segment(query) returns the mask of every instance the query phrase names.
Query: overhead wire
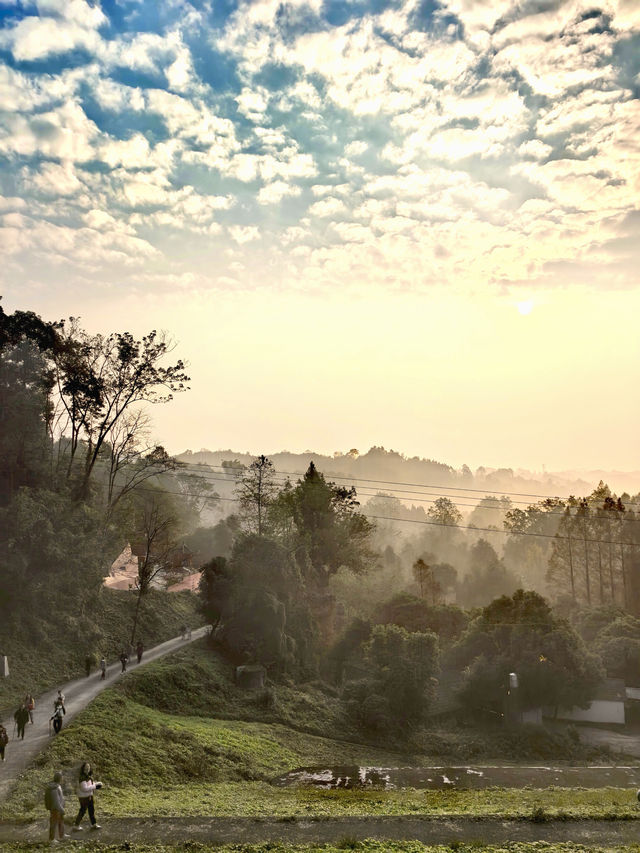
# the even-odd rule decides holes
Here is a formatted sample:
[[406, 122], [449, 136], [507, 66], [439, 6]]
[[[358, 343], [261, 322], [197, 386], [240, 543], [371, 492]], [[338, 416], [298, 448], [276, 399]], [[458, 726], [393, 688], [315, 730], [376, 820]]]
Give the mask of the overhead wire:
[[[389, 516], [370, 515], [365, 512], [358, 512], [368, 518], [383, 520], [388, 520], [400, 523], [411, 523], [460, 530], [467, 530], [485, 532], [495, 534], [521, 536], [530, 536], [558, 540], [618, 545], [624, 545], [634, 547], [640, 547], [640, 543], [626, 542], [615, 540], [596, 539], [585, 537], [569, 537], [565, 536], [531, 532], [504, 530], [492, 527], [486, 528], [469, 525], [448, 524], [435, 521], [429, 521], [417, 519], [400, 519]], [[184, 497], [192, 496], [202, 498], [202, 494], [183, 491], [174, 491], [163, 489], [162, 491], [166, 493]], [[240, 498], [226, 498], [219, 496], [212, 497], [212, 499], [234, 502], [240, 502]], [[139, 487], [139, 491], [157, 492], [158, 490], [143, 487]]]
[[[473, 496], [469, 495], [456, 496], [425, 491], [421, 492], [411, 490], [391, 489], [395, 494], [384, 494], [379, 491], [363, 491], [363, 489], [374, 489], [375, 487], [366, 485], [357, 489], [358, 495], [370, 498], [406, 500], [406, 502], [435, 504], [439, 498], [447, 498], [458, 507], [495, 511], [508, 511], [508, 509], [497, 505], [480, 505], [480, 503], [461, 503], [464, 498], [474, 500]], [[220, 476], [225, 471], [216, 471], [211, 470], [193, 474], [209, 482], [223, 482], [231, 485], [233, 481]], [[283, 485], [288, 481], [289, 473], [275, 470], [274, 474], [278, 485]], [[559, 510], [547, 510], [544, 514], [545, 518], [555, 516], [562, 517], [565, 513], [565, 509]], [[532, 506], [530, 502], [522, 501], [510, 501], [510, 504], [523, 504], [528, 507]], [[640, 523], [640, 519], [628, 519], [632, 523]], [[432, 495], [432, 498], [418, 497], [418, 495]], [[625, 508], [629, 506], [635, 506], [639, 504], [624, 504]], [[405, 494], [414, 496], [412, 497], [397, 497]], [[383, 481], [369, 481], [361, 480], [361, 482], [385, 482]], [[244, 469], [236, 468], [232, 470], [246, 470]], [[492, 500], [500, 501], [496, 497]]]

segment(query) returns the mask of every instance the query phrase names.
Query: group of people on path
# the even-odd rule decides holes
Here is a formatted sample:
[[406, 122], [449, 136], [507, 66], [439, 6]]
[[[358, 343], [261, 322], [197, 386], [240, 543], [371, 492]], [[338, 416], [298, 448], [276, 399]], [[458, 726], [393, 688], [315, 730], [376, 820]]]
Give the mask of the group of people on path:
[[[65, 831], [64, 817], [65, 813], [65, 795], [63, 785], [64, 777], [61, 770], [54, 773], [52, 781], [45, 786], [44, 801], [45, 807], [49, 812], [49, 840], [52, 845], [70, 837]], [[89, 816], [90, 827], [93, 831], [101, 828], [95, 818], [94, 795], [95, 791], [103, 787], [101, 782], [94, 781], [92, 769], [89, 762], [83, 762], [78, 773], [76, 788], [76, 792], [79, 802], [79, 809], [72, 827], [72, 831], [77, 832], [82, 831], [81, 822], [86, 812]]]
[[[121, 671], [125, 672], [127, 668], [127, 664], [131, 656], [135, 653], [137, 657], [137, 662], [140, 663], [144, 652], [144, 644], [140, 638], [134, 648], [132, 643], [122, 649], [121, 653], [118, 658], [122, 667]], [[105, 681], [107, 670], [107, 661], [103, 655], [99, 661], [100, 679]], [[93, 665], [94, 659], [92, 655], [88, 653], [85, 658], [85, 669], [87, 678], [91, 675], [91, 670]]]
[[[133, 654], [134, 650], [131, 644], [128, 652], [124, 647], [119, 657], [121, 665], [121, 672], [126, 672], [128, 663], [130, 658]], [[144, 650], [144, 646], [142, 641], [139, 639], [135, 649], [138, 665], [141, 662]]]

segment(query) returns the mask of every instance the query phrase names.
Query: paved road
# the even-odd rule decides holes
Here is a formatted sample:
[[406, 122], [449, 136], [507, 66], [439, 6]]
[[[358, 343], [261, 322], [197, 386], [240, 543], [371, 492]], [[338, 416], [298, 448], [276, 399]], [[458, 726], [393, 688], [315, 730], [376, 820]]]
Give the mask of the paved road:
[[[65, 726], [103, 690], [113, 685], [122, 675], [120, 661], [109, 665], [105, 680], [101, 680], [99, 672], [93, 673], [87, 678], [82, 678], [60, 685], [37, 697], [33, 724], [27, 724], [24, 740], [17, 740], [14, 736], [14, 721], [12, 716], [2, 721], [10, 737], [6, 750], [6, 761], [0, 764], [0, 799], [6, 798], [13, 782], [50, 740], [49, 720], [53, 710], [53, 704], [59, 687], [65, 695], [66, 714], [63, 725]], [[182, 647], [190, 641], [177, 637], [145, 650], [141, 664], [129, 663], [129, 669], [134, 670]], [[191, 642], [207, 634], [208, 625], [192, 631]]]
[[598, 746], [607, 746], [614, 752], [618, 752], [625, 755], [636, 757], [640, 757], [640, 735], [636, 732], [620, 731], [616, 731], [581, 725], [578, 730], [582, 741]]

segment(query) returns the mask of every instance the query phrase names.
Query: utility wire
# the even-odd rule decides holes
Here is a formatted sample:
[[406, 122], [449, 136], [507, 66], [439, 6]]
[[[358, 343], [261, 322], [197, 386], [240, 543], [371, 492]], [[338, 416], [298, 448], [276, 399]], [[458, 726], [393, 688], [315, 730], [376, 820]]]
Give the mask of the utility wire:
[[[499, 506], [462, 503], [461, 498], [473, 499], [472, 495], [444, 495], [431, 492], [419, 492], [411, 490], [392, 489], [392, 491], [401, 494], [411, 495], [414, 497], [398, 497], [398, 494], [385, 494], [378, 491], [362, 491], [367, 488], [371, 489], [375, 488], [364, 485], [357, 490], [358, 496], [403, 500], [414, 503], [428, 503], [433, 504], [440, 498], [450, 499], [458, 507], [505, 512], [509, 510]], [[196, 473], [192, 475], [210, 482], [221, 482], [232, 485], [233, 481], [217, 475], [223, 472], [211, 471], [209, 472]], [[543, 513], [542, 518], [556, 516], [561, 517], [565, 515], [565, 509], [559, 510], [550, 510]], [[274, 471], [277, 485], [284, 485], [289, 479], [277, 479], [284, 476], [284, 472]], [[524, 504], [531, 507], [530, 502], [520, 501], [510, 501], [511, 504]], [[640, 519], [628, 519], [626, 523], [639, 523]], [[416, 497], [420, 495], [430, 495], [434, 498]], [[625, 506], [635, 506], [638, 504], [626, 504]], [[181, 469], [173, 469], [179, 473]]]
[[[520, 536], [528, 536], [569, 541], [577, 543], [583, 542], [618, 545], [626, 545], [632, 547], [640, 547], [640, 543], [623, 542], [614, 540], [595, 539], [582, 537], [571, 537], [539, 533], [504, 530], [493, 528], [486, 528], [464, 525], [449, 524], [432, 521], [413, 519], [401, 519], [385, 516], [372, 515], [365, 512], [358, 513], [368, 518], [393, 521], [401, 523], [411, 523], [460, 530], [467, 530], [485, 532], [496, 534]], [[190, 496], [204, 498], [200, 493], [192, 493], [163, 489], [162, 492], [183, 497]], [[212, 496], [211, 500], [221, 500], [238, 503], [240, 498], [225, 498], [218, 496]], [[146, 491], [158, 493], [157, 489], [139, 487], [138, 491]]]
[[[342, 475], [326, 474], [327, 478], [334, 480], [342, 480], [352, 483], [358, 482], [385, 485], [409, 486], [424, 489], [434, 489], [461, 492], [471, 492], [475, 494], [523, 497], [531, 497], [563, 501], [568, 500], [555, 495], [532, 493], [524, 493], [465, 487], [448, 486], [425, 483], [413, 483], [401, 481], [388, 481], [369, 478], [350, 477]], [[205, 468], [214, 473], [224, 473], [228, 471], [246, 471], [248, 467], [214, 465], [207, 463], [178, 462], [180, 466]], [[283, 471], [273, 468], [276, 475], [299, 477], [304, 476], [304, 472], [295, 472]], [[527, 501], [512, 501], [512, 503], [518, 503], [526, 505], [532, 505]], [[640, 506], [640, 503], [629, 502], [624, 506]], [[220, 468], [222, 471], [213, 471], [214, 468]], [[470, 497], [472, 495], [462, 495], [461, 497]], [[448, 495], [448, 497], [454, 498], [456, 496]], [[376, 486], [368, 486], [372, 489]], [[400, 491], [398, 488], [392, 491]]]

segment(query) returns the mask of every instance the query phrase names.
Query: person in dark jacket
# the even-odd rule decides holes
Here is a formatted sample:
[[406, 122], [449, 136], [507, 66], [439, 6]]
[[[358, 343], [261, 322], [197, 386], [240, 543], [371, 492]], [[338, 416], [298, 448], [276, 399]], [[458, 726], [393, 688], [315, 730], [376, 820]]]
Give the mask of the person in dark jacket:
[[50, 817], [49, 832], [49, 842], [54, 843], [56, 839], [56, 830], [58, 831], [59, 839], [62, 840], [69, 837], [65, 832], [64, 822], [65, 806], [65, 800], [61, 782], [62, 784], [63, 775], [61, 771], [56, 771], [51, 782], [47, 785], [48, 790], [47, 795], [49, 806]]
[[55, 734], [59, 733], [62, 727], [63, 719], [63, 710], [62, 706], [58, 705], [50, 719], [50, 724], [53, 723], [53, 727]]
[[4, 762], [5, 760], [5, 748], [9, 741], [9, 737], [7, 732], [4, 726], [0, 722], [0, 760]]
[[142, 640], [138, 640], [137, 647], [136, 645], [137, 660], [138, 664], [140, 663], [143, 655], [144, 650], [144, 646]]
[[20, 708], [18, 708], [14, 714], [14, 719], [17, 726], [17, 737], [24, 740], [25, 731], [25, 727], [29, 720], [29, 712], [27, 706], [23, 703]]
[[74, 831], [82, 831], [81, 822], [85, 812], [88, 812], [92, 830], [99, 830], [101, 827], [97, 824], [95, 816], [93, 795], [96, 790], [102, 788], [102, 782], [94, 782], [92, 775], [92, 769], [90, 763], [84, 762], [79, 771], [77, 792], [80, 805], [79, 811], [76, 817], [73, 828]]
[[127, 667], [127, 663], [129, 659], [127, 652], [123, 649], [119, 657], [119, 659], [121, 663], [122, 668], [121, 672], [126, 672]]

